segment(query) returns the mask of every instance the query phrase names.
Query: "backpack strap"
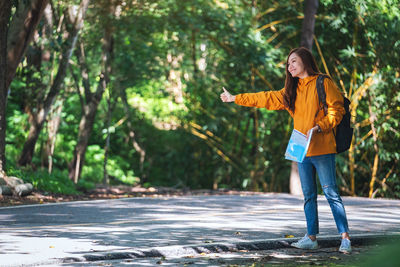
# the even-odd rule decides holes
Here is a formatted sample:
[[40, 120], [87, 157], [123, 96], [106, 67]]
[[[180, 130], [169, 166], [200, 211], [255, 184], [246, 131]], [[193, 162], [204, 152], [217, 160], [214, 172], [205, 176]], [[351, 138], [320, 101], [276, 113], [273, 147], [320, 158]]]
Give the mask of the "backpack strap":
[[[327, 109], [328, 107], [326, 101], [326, 94], [324, 86], [324, 79], [328, 77], [325, 75], [319, 75], [317, 78], [316, 84], [319, 101], [319, 105], [320, 107], [322, 102], [322, 107], [324, 111], [324, 115], [328, 114], [327, 113]], [[319, 109], [316, 115], [316, 117], [319, 111]]]
[[[329, 79], [329, 76], [325, 75], [319, 75], [317, 78], [316, 87], [319, 100], [319, 108], [320, 107], [322, 102], [322, 109], [324, 110], [324, 114], [326, 117], [327, 113], [327, 109], [328, 107], [326, 101], [326, 94], [324, 86], [324, 79], [327, 78]], [[334, 129], [332, 129], [333, 134], [335, 137], [336, 139], [336, 135]], [[315, 118], [316, 118], [319, 112], [320, 108], [318, 110], [315, 116]]]

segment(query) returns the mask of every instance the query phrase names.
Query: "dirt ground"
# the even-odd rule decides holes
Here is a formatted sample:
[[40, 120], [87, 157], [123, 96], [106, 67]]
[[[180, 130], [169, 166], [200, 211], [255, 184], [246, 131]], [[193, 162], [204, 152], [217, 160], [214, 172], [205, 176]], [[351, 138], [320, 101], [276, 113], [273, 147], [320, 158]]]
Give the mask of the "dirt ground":
[[29, 195], [23, 197], [13, 196], [0, 196], [0, 207], [19, 205], [39, 204], [61, 202], [104, 199], [113, 199], [133, 197], [156, 197], [177, 196], [200, 195], [221, 195], [234, 194], [247, 195], [262, 194], [262, 193], [246, 191], [224, 190], [200, 190], [178, 189], [163, 187], [156, 188], [152, 187], [148, 188], [123, 186], [99, 186], [94, 189], [79, 195], [68, 195], [54, 194], [43, 192], [35, 191]]

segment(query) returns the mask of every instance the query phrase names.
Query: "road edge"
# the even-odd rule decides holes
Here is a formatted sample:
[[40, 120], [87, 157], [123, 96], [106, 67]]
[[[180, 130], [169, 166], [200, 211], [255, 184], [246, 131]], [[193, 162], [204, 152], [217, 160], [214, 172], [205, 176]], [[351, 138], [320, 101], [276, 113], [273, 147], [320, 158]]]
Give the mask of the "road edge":
[[[259, 240], [234, 243], [219, 243], [200, 245], [172, 246], [164, 247], [158, 247], [151, 249], [133, 249], [129, 251], [117, 251], [106, 253], [100, 253], [86, 254], [81, 256], [64, 258], [59, 260], [64, 263], [85, 262], [89, 262], [111, 260], [118, 260], [140, 258], [160, 257], [163, 258], [175, 258], [187, 256], [205, 255], [211, 253], [234, 252], [243, 251], [270, 250], [286, 248], [289, 248], [291, 243], [298, 240], [300, 238], [277, 238], [273, 239]], [[400, 240], [400, 233], [396, 232], [389, 232], [391, 233], [379, 234], [355, 234], [351, 236], [351, 241], [353, 246], [362, 246], [389, 242], [395, 240]], [[318, 236], [318, 243], [320, 248], [339, 247], [340, 243], [340, 237], [336, 236]]]

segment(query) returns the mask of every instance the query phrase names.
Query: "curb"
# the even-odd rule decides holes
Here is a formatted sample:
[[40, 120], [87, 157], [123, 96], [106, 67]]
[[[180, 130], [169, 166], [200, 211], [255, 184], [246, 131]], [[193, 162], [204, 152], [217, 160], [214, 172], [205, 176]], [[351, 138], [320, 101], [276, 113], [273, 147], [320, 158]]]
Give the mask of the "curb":
[[[275, 239], [258, 240], [254, 241], [233, 243], [223, 243], [208, 245], [199, 245], [177, 246], [161, 247], [144, 250], [134, 250], [122, 252], [98, 253], [89, 254], [77, 257], [71, 257], [60, 259], [63, 263], [84, 262], [88, 262], [110, 260], [142, 258], [159, 257], [169, 258], [174, 257], [193, 256], [203, 254], [229, 252], [237, 252], [243, 250], [249, 251], [262, 250], [269, 250], [287, 248], [292, 248], [289, 244], [300, 239], [298, 238], [279, 238]], [[392, 241], [400, 241], [400, 233], [388, 233], [383, 235], [365, 234], [351, 235], [351, 241], [353, 246], [361, 246], [384, 243]], [[336, 236], [324, 236], [318, 237], [319, 248], [339, 247], [340, 243], [340, 237]]]

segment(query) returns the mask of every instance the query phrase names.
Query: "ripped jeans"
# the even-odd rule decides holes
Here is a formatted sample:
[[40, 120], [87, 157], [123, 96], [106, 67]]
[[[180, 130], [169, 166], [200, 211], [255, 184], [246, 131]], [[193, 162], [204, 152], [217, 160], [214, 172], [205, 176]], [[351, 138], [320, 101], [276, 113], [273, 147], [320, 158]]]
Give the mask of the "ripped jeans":
[[337, 188], [336, 179], [335, 154], [329, 154], [325, 155], [306, 157], [302, 163], [298, 163], [298, 167], [304, 198], [304, 208], [307, 224], [307, 235], [315, 235], [319, 233], [319, 228], [317, 204], [317, 194], [316, 173], [317, 171], [321, 186], [330, 206], [338, 231], [341, 234], [349, 231], [348, 226], [345, 209]]

